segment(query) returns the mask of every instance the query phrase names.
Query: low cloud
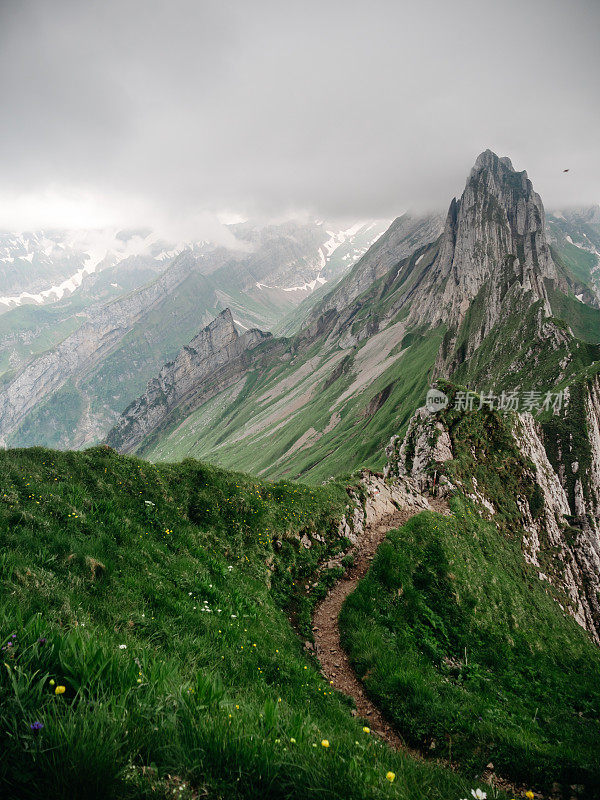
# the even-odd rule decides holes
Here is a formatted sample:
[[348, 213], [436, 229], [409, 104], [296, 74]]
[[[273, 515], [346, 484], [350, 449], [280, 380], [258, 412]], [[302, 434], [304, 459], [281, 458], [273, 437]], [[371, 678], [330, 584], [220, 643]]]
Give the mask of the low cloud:
[[461, 187], [477, 153], [488, 147], [511, 157], [516, 168], [527, 170], [548, 207], [600, 202], [600, 106], [598, 99], [600, 6], [593, 0], [507, 0], [500, 5], [490, 0], [424, 0], [419, 4], [386, 0], [289, 4], [269, 1], [106, 0], [102, 3], [81, 3], [74, 0], [8, 0], [0, 7], [0, 100], [2, 109], [0, 227], [151, 225], [166, 231], [180, 228], [198, 238], [227, 237], [220, 222], [225, 217], [283, 216], [301, 212], [327, 218], [393, 217], [404, 208], [444, 208]]

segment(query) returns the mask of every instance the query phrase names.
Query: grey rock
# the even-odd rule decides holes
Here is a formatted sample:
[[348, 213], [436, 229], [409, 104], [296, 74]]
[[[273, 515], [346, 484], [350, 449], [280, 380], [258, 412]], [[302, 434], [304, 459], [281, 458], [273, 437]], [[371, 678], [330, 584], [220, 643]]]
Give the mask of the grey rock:
[[148, 437], [168, 423], [175, 411], [188, 413], [195, 407], [230, 386], [242, 377], [247, 365], [244, 358], [254, 347], [271, 338], [271, 334], [254, 329], [247, 331], [243, 334], [238, 333], [230, 310], [226, 309], [191, 341], [189, 345], [182, 348], [174, 361], [165, 365], [157, 376], [148, 383], [145, 393], [129, 405], [106, 438], [106, 443], [121, 452], [132, 452]]

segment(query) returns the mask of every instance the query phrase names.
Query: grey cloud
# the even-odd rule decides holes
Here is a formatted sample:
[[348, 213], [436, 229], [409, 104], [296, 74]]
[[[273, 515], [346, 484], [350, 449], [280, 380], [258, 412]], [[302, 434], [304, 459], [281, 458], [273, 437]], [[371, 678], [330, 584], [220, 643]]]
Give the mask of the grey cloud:
[[476, 155], [487, 147], [510, 156], [517, 168], [526, 168], [547, 204], [557, 206], [600, 201], [599, 95], [600, 53], [597, 46], [600, 6], [595, 0], [504, 0], [459, 0], [306, 2], [154, 0], [109, 0], [81, 3], [74, 0], [3, 0], [0, 10], [1, 191], [11, 193], [43, 191], [55, 185], [84, 189], [127, 213], [128, 198], [140, 198], [153, 215], [175, 219], [227, 209], [251, 215], [273, 215], [301, 209], [326, 217], [392, 216], [405, 208], [443, 207], [461, 188]]

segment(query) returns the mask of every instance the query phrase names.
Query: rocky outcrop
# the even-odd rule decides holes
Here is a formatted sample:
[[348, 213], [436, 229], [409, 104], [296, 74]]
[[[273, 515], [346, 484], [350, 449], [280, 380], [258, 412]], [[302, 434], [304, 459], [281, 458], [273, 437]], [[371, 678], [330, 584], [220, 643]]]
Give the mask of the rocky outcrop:
[[349, 514], [345, 516], [340, 523], [338, 530], [339, 534], [347, 538], [354, 544], [358, 541], [358, 537], [363, 533], [366, 527], [383, 518], [390, 516], [399, 509], [432, 510], [428, 499], [420, 490], [415, 482], [405, 476], [397, 476], [394, 480], [390, 481], [380, 474], [374, 473], [368, 470], [363, 470], [360, 475], [362, 497], [357, 493], [353, 492], [351, 496], [353, 503]]
[[447, 430], [440, 420], [424, 407], [419, 409], [411, 419], [404, 439], [394, 435], [386, 448], [387, 463], [384, 470], [384, 476], [395, 480], [405, 477], [411, 478], [420, 491], [434, 491], [438, 485], [438, 492], [447, 493], [452, 486], [445, 476], [441, 475], [438, 481], [438, 466], [453, 458], [451, 439]]
[[[542, 428], [529, 413], [514, 415], [511, 432], [514, 439], [515, 452], [521, 455], [522, 487], [535, 486], [534, 498], [525, 492], [525, 488], [514, 497], [520, 513], [519, 526], [523, 533], [522, 546], [525, 560], [536, 568], [540, 579], [549, 582], [567, 599], [561, 606], [600, 644], [600, 617], [598, 603], [600, 588], [600, 540], [598, 536], [598, 522], [597, 503], [600, 484], [600, 427], [598, 418], [600, 403], [593, 408], [591, 401], [585, 405], [589, 413], [588, 422], [592, 429], [590, 440], [599, 444], [591, 460], [590, 479], [585, 489], [582, 480], [576, 478], [572, 485], [574, 494], [571, 503], [562, 480], [548, 457]], [[486, 495], [486, 486], [478, 484], [472, 474], [465, 483], [454, 476], [452, 483], [444, 472], [444, 464], [453, 458], [453, 441], [444, 417], [420, 408], [412, 418], [404, 439], [393, 436], [386, 450], [388, 462], [384, 472], [389, 481], [408, 480], [420, 491], [446, 496], [457, 490], [480, 506], [482, 516], [492, 520], [501, 509], [495, 507], [493, 499]], [[480, 454], [474, 446], [470, 451], [476, 460]]]
[[255, 329], [247, 331], [243, 335], [238, 334], [230, 309], [225, 309], [186, 346], [182, 348], [174, 361], [165, 365], [157, 376], [148, 383], [145, 393], [129, 405], [106, 438], [107, 444], [122, 452], [132, 452], [150, 436], [169, 423], [177, 413], [181, 414], [188, 413], [218, 393], [228, 388], [241, 378], [247, 367], [246, 357], [253, 348], [270, 338], [271, 334]]

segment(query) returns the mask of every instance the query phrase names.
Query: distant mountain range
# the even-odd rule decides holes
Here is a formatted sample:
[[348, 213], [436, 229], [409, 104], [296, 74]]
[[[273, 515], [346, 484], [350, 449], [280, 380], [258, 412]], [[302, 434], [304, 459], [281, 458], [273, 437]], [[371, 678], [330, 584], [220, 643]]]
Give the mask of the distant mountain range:
[[333, 285], [386, 229], [386, 222], [369, 221], [341, 229], [323, 222], [289, 222], [260, 228], [247, 222], [229, 227], [239, 246], [233, 249], [200, 242], [183, 245], [161, 242], [150, 231], [90, 232], [76, 236], [63, 232], [3, 236], [0, 240], [3, 261], [0, 289], [0, 357], [0, 440], [13, 444], [43, 443], [60, 447], [79, 447], [100, 439], [128, 403], [142, 390], [149, 378], [223, 308], [232, 308], [239, 331], [258, 326], [273, 330], [282, 325], [297, 326], [291, 316], [301, 303], [310, 308], [316, 288]]
[[[403, 431], [416, 407], [423, 401], [429, 381], [439, 375], [474, 382], [478, 388], [552, 386], [568, 379], [593, 358], [592, 347], [599, 339], [592, 253], [559, 237], [555, 215], [547, 228], [543, 206], [525, 173], [515, 171], [510, 162], [487, 151], [478, 158], [460, 200], [453, 200], [445, 220], [435, 217], [414, 219], [407, 215], [396, 220], [343, 279], [305, 314], [301, 329], [290, 338], [272, 338], [254, 349], [242, 372], [232, 370], [219, 393], [207, 392], [204, 381], [195, 383], [195, 397], [186, 395], [185, 410], [168, 404], [154, 431], [142, 426], [145, 436], [126, 436], [127, 448], [160, 460], [195, 455], [272, 476], [303, 476], [318, 479], [362, 463], [378, 466], [384, 444], [394, 432]], [[107, 440], [119, 448], [125, 446], [121, 434], [137, 421], [129, 408]], [[571, 247], [581, 253], [580, 270], [573, 269]], [[219, 324], [228, 328], [230, 319], [222, 316]]]

